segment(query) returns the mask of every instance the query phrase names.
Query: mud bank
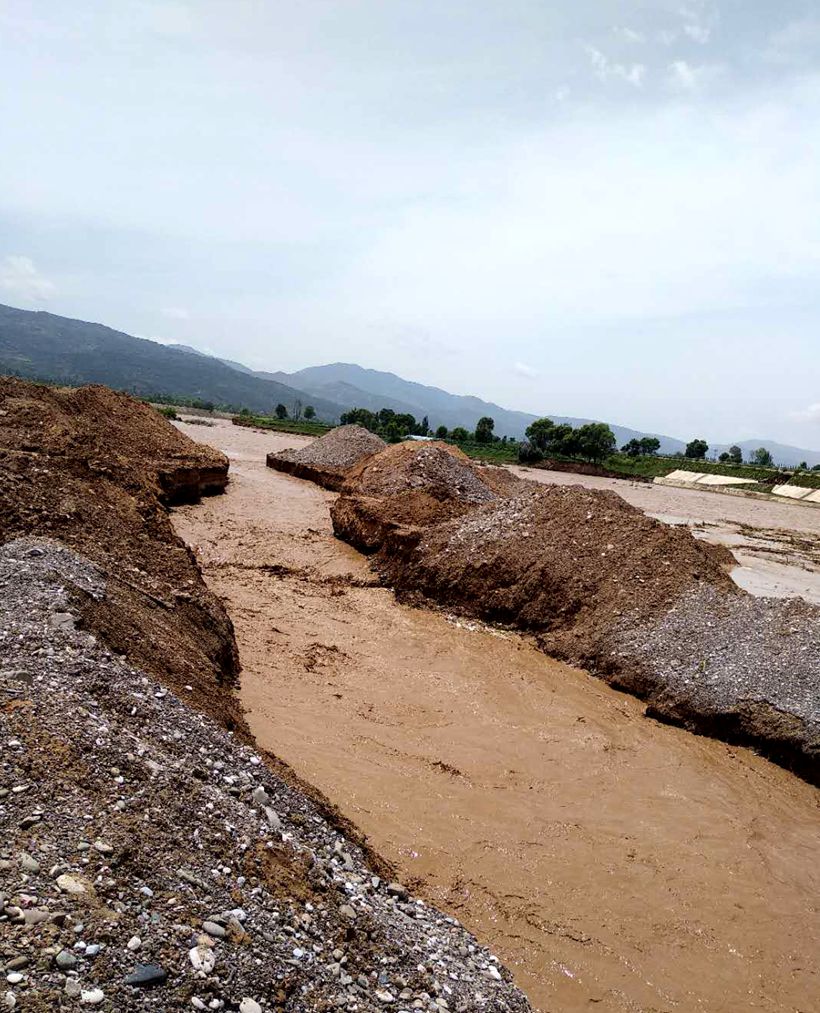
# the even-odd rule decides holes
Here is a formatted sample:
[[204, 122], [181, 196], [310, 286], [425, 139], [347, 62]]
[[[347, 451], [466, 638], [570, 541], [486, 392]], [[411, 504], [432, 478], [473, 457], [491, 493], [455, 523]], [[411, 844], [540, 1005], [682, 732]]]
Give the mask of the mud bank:
[[813, 940], [820, 931], [817, 791], [752, 752], [646, 720], [641, 702], [541, 653], [528, 638], [444, 613], [405, 607], [374, 579], [367, 560], [333, 537], [328, 510], [335, 496], [263, 467], [265, 454], [302, 441], [222, 427], [190, 435], [216, 444], [232, 458], [232, 483], [226, 496], [174, 512], [176, 528], [196, 550], [211, 588], [224, 598], [236, 628], [244, 668], [241, 693], [253, 734], [331, 798], [424, 897], [455, 913], [499, 953], [540, 1011], [701, 1009], [713, 1013], [745, 1009], [779, 1013], [811, 1008], [820, 983], [820, 968]]

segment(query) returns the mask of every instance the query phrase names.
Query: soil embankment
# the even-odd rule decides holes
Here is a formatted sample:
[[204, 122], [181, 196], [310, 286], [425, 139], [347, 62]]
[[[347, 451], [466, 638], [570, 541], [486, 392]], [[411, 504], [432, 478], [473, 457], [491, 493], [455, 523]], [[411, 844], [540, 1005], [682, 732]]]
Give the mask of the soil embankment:
[[210, 587], [225, 599], [236, 628], [244, 668], [241, 695], [253, 733], [336, 803], [428, 898], [446, 906], [497, 948], [540, 1011], [702, 1010], [717, 1013], [751, 1010], [780, 1013], [811, 1009], [820, 984], [820, 964], [813, 941], [819, 932], [817, 791], [753, 753], [644, 719], [641, 702], [544, 655], [525, 637], [440, 613], [407, 608], [376, 583], [365, 559], [333, 537], [328, 514], [333, 495], [263, 467], [265, 453], [305, 442], [221, 425], [189, 435], [217, 445], [232, 457], [232, 482], [227, 496], [174, 512], [177, 530], [196, 549]]
[[754, 745], [815, 783], [820, 782], [820, 608], [779, 602], [759, 603], [737, 587], [728, 574], [736, 562], [729, 550], [697, 540], [687, 528], [670, 526], [648, 516], [613, 492], [521, 482], [492, 491], [478, 468], [446, 447], [408, 445], [382, 451], [351, 472], [331, 510], [336, 535], [375, 553], [375, 570], [398, 592], [535, 633], [547, 653], [575, 663], [648, 700], [654, 715], [681, 722], [691, 729]]
[[193, 556], [172, 528], [166, 505], [199, 500], [200, 496], [223, 490], [228, 480], [228, 461], [224, 454], [187, 439], [149, 406], [104, 387], [56, 388], [6, 378], [0, 381], [0, 543], [25, 535], [54, 538], [92, 560], [106, 575], [107, 595], [100, 599], [78, 593], [77, 605], [85, 625], [100, 634], [111, 647], [178, 690], [190, 684], [198, 706], [219, 720], [241, 731], [244, 723], [231, 695], [223, 690], [237, 679], [238, 662], [231, 624], [221, 604], [204, 585]]

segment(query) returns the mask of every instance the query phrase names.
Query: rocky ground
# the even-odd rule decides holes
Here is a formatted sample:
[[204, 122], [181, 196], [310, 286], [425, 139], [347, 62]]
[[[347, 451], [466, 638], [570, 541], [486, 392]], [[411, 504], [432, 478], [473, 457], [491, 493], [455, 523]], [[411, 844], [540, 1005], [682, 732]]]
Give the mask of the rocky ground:
[[17, 539], [0, 547], [0, 733], [3, 743], [0, 777], [0, 947], [6, 1008], [34, 1011], [88, 1007], [121, 1011], [182, 1009], [259, 1011], [378, 1010], [528, 1011], [529, 1007], [496, 960], [456, 923], [409, 896], [400, 884], [381, 880], [355, 842], [342, 836], [307, 798], [272, 773], [261, 756], [152, 677], [132, 665], [79, 625], [79, 601], [105, 598], [108, 586], [102, 569], [53, 540]]

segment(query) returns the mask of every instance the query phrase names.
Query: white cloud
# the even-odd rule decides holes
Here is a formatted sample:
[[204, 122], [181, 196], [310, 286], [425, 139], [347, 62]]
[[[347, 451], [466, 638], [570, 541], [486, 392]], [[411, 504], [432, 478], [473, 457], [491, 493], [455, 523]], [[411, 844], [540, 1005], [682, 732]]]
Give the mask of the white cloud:
[[534, 379], [539, 376], [539, 372], [533, 367], [525, 363], [517, 361], [513, 365], [513, 371], [520, 376], [530, 379]]
[[693, 41], [701, 45], [707, 44], [711, 38], [712, 30], [712, 26], [709, 19], [704, 16], [701, 10], [688, 7], [681, 8], [680, 13], [684, 20], [683, 31], [686, 36]]
[[646, 37], [644, 33], [628, 27], [615, 27], [613, 30], [615, 34], [627, 41], [638, 44], [646, 41]]
[[0, 263], [0, 290], [17, 300], [37, 304], [47, 301], [56, 290], [55, 285], [39, 273], [32, 259], [26, 256], [18, 255], [7, 255]]
[[586, 49], [596, 77], [603, 82], [613, 79], [620, 79], [636, 87], [641, 87], [644, 82], [646, 69], [643, 64], [634, 63], [629, 65], [611, 62], [600, 50], [592, 46], [587, 46]]
[[699, 91], [722, 75], [725, 68], [719, 65], [693, 65], [684, 60], [678, 60], [671, 63], [668, 68], [668, 82], [674, 88], [681, 91], [692, 92]]
[[805, 410], [792, 413], [792, 417], [800, 421], [818, 424], [820, 424], [820, 402], [809, 405]]
[[168, 319], [175, 320], [190, 320], [190, 313], [188, 309], [183, 307], [173, 307], [166, 307], [161, 310], [162, 315]]

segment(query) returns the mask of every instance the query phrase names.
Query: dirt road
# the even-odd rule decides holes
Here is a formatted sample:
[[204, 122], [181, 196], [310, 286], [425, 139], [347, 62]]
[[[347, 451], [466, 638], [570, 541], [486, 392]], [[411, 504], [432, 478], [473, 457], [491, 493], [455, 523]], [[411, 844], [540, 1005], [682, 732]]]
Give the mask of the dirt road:
[[241, 698], [256, 738], [325, 792], [424, 895], [454, 913], [501, 955], [540, 1011], [812, 1011], [820, 994], [820, 913], [820, 822], [817, 791], [751, 753], [646, 720], [639, 702], [538, 653], [526, 639], [397, 605], [389, 591], [375, 586], [365, 560], [332, 536], [327, 509], [331, 494], [263, 467], [265, 452], [299, 442], [218, 423], [215, 427], [182, 426], [190, 435], [230, 454], [232, 481], [227, 494], [175, 512], [176, 528], [198, 553], [208, 582], [225, 599], [236, 627], [243, 667]]

